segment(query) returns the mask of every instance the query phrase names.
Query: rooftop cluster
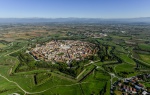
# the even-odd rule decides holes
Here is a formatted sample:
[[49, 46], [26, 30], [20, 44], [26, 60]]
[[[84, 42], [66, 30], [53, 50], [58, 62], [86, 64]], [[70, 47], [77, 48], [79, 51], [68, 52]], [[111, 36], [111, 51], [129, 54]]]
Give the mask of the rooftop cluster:
[[95, 45], [91, 43], [81, 41], [65, 40], [59, 40], [57, 41], [53, 40], [47, 43], [45, 44], [47, 45], [41, 45], [37, 44], [35, 48], [32, 48], [31, 53], [35, 58], [47, 61], [64, 62], [70, 63], [73, 60], [82, 60], [87, 57], [91, 55], [92, 55], [98, 51], [92, 48], [96, 46]]
[[149, 95], [150, 93], [148, 90], [149, 89], [146, 89], [143, 83], [143, 82], [145, 78], [150, 79], [150, 74], [145, 74], [143, 75], [135, 76], [130, 78], [126, 78], [122, 80], [118, 81], [114, 83], [114, 88], [113, 89], [117, 90], [122, 92], [122, 95], [136, 95], [134, 94], [139, 95]]

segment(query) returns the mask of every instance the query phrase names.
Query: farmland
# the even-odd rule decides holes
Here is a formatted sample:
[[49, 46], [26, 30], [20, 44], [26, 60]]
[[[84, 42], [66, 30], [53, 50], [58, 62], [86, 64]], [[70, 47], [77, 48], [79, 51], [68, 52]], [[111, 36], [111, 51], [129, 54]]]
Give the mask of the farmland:
[[[90, 24], [79, 24], [81, 25], [73, 24], [50, 24], [43, 23], [39, 24], [26, 24], [23, 26], [16, 24], [9, 28], [4, 27], [4, 31], [0, 30], [1, 35], [0, 44], [0, 84], [0, 94], [3, 95], [15, 93], [22, 95], [110, 95], [111, 93], [115, 93], [119, 95], [123, 92], [112, 89], [112, 85], [118, 80], [136, 76], [143, 74], [149, 74], [150, 71], [149, 66], [150, 62], [149, 41], [147, 36], [150, 35], [149, 32], [141, 31], [135, 31], [136, 28], [143, 29], [143, 26], [139, 25], [128, 25], [120, 24], [120, 28], [118, 25], [103, 24], [105, 25], [98, 24], [94, 25]], [[78, 45], [76, 43], [72, 46], [77, 47], [71, 50], [76, 52], [69, 51], [70, 53], [66, 50], [65, 52], [56, 54], [53, 52], [60, 49], [58, 42], [57, 48], [52, 48], [53, 56], [59, 56], [58, 58], [66, 57], [65, 61], [57, 61], [53, 59], [47, 61], [46, 56], [51, 53], [50, 48], [46, 48], [46, 43], [53, 42], [57, 42], [61, 41], [64, 46], [67, 44], [63, 42], [72, 42], [66, 45], [73, 47], [70, 45], [77, 41], [81, 44], [86, 43], [86, 46]], [[34, 56], [29, 52], [37, 46], [40, 47], [40, 50], [35, 52], [41, 52], [39, 56]], [[81, 57], [87, 53], [83, 50], [86, 49], [89, 53], [90, 49], [97, 52], [93, 52], [83, 58]], [[145, 80], [148, 82], [143, 81], [143, 83], [148, 89], [149, 85], [149, 80]], [[81, 59], [79, 60], [72, 60], [68, 54], [73, 54], [70, 56], [75, 56], [75, 59]], [[44, 47], [47, 52], [44, 51], [41, 47]], [[44, 58], [39, 57], [44, 54], [45, 54]], [[92, 44], [92, 47], [86, 47]], [[148, 25], [144, 25], [149, 29]], [[142, 36], [147, 35], [146, 38]], [[127, 31], [122, 33], [121, 31]], [[53, 46], [56, 46], [54, 43]], [[67, 63], [68, 61], [69, 58], [69, 63]]]
[[150, 45], [146, 44], [139, 44], [139, 48], [142, 50], [150, 51]]
[[144, 54], [139, 54], [140, 58], [145, 62], [150, 64], [150, 55]]

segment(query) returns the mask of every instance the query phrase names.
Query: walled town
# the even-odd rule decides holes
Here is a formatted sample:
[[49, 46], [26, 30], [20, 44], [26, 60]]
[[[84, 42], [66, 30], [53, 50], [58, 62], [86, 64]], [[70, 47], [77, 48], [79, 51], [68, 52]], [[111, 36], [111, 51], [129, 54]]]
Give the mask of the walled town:
[[54, 40], [47, 43], [45, 44], [47, 45], [41, 45], [37, 44], [36, 47], [31, 50], [31, 53], [35, 58], [40, 59], [47, 61], [63, 62], [67, 62], [68, 63], [72, 61], [73, 60], [78, 60], [76, 61], [82, 60], [87, 57], [94, 54], [96, 51], [97, 50], [93, 50], [94, 44], [93, 44], [86, 42], [80, 41], [66, 40], [62, 40], [54, 41]]

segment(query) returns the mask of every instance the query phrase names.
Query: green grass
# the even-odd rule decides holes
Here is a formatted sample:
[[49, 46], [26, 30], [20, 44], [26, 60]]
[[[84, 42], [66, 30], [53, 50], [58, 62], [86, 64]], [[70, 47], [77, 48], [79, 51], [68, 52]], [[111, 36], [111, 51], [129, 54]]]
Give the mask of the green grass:
[[115, 77], [114, 79], [113, 77], [113, 83], [117, 81], [119, 79]]
[[150, 45], [146, 44], [140, 44], [138, 45], [141, 50], [143, 50], [150, 51]]
[[116, 66], [115, 70], [116, 68], [116, 72], [126, 71], [127, 72], [134, 71], [134, 65], [132, 65], [127, 63], [123, 63], [120, 65]]
[[82, 84], [81, 86], [83, 90], [84, 95], [89, 95], [94, 94], [98, 95], [99, 93], [104, 87], [106, 83], [106, 82], [92, 81], [91, 81], [87, 84]]
[[1, 43], [0, 44], [0, 48], [3, 48], [7, 46]]
[[98, 66], [100, 66], [104, 63], [99, 61], [94, 63], [94, 64]]
[[150, 64], [150, 55], [146, 54], [139, 54], [140, 58], [145, 62]]
[[42, 69], [36, 69], [38, 70], [34, 70], [25, 72], [20, 72], [14, 74], [16, 75], [31, 75], [37, 73], [45, 73], [49, 71]]
[[[59, 86], [57, 86], [45, 92], [44, 91], [44, 95], [57, 95], [55, 94], [60, 95], [82, 95], [81, 88], [80, 90], [79, 84], [73, 84], [73, 85]], [[40, 93], [39, 95], [41, 95]]]
[[119, 54], [118, 57], [119, 57], [126, 63], [127, 63], [131, 64], [136, 65], [135, 61], [130, 58], [127, 54]]
[[111, 83], [112, 82], [108, 81], [107, 84], [106, 92], [105, 95], [110, 95]]
[[15, 84], [11, 83], [4, 79], [0, 77], [0, 95], [6, 95], [14, 93], [24, 94], [23, 93]]
[[[2, 78], [1, 76], [0, 79], [1, 81], [0, 81], [0, 84], [2, 82], [4, 85], [0, 85], [0, 86], [5, 87], [6, 89], [9, 89], [11, 86], [15, 88], [11, 88], [11, 93], [14, 93], [14, 92], [24, 93], [13, 83], [8, 82], [6, 79]], [[2, 65], [0, 66], [0, 74], [6, 77], [10, 80], [12, 81], [12, 80], [15, 80], [15, 78], [11, 77], [8, 74], [9, 73], [10, 66], [4, 66]], [[25, 81], [23, 79], [20, 80], [20, 78], [17, 76], [17, 80], [16, 81], [18, 82], [18, 79], [19, 81], [22, 81], [23, 84]], [[7, 95], [8, 94], [7, 92], [4, 95]], [[12, 79], [13, 78], [13, 79]], [[6, 86], [6, 87], [5, 86]], [[1, 87], [0, 87], [1, 88]], [[7, 93], [7, 94], [6, 94]], [[10, 94], [10, 93], [9, 94]]]
[[112, 35], [110, 36], [114, 39], [122, 39], [129, 40], [131, 38], [126, 36], [120, 36]]
[[55, 76], [51, 76], [51, 78], [46, 82], [40, 85], [34, 87], [33, 89], [34, 93], [36, 91], [41, 91], [47, 89], [52, 89], [56, 87], [61, 85], [62, 86], [74, 84], [74, 82], [69, 81]]
[[3, 57], [0, 57], [0, 64], [7, 65], [13, 65], [19, 62], [15, 57], [7, 56]]
[[110, 79], [110, 76], [106, 73], [100, 70], [95, 70], [82, 82], [86, 82], [89, 84], [83, 84], [81, 85], [85, 95], [95, 94], [94, 93], [97, 95], [99, 95], [99, 92], [103, 89], [106, 84]]
[[[27, 75], [26, 74], [22, 75], [9, 76], [8, 73], [10, 67], [8, 66], [0, 66], [0, 74], [1, 74], [6, 77], [10, 80], [15, 82], [19, 84], [21, 87], [27, 91], [32, 92], [37, 92], [42, 91], [49, 88], [54, 88], [59, 85], [67, 85], [74, 84], [74, 83], [64, 79], [62, 79], [59, 77], [53, 76], [47, 81], [40, 85], [36, 86], [34, 85], [33, 74]], [[14, 89], [13, 91], [16, 92], [14, 91], [18, 91]]]
[[121, 65], [116, 66], [116, 68], [115, 69], [117, 74], [122, 74], [124, 72], [129, 73], [127, 75], [125, 74], [124, 73], [122, 77], [125, 75], [127, 77], [129, 77], [137, 75], [137, 71], [136, 73], [134, 69], [135, 67], [135, 66], [131, 64], [126, 63], [122, 63]]
[[96, 67], [94, 65], [90, 65], [86, 67], [84, 72], [79, 76], [78, 80], [82, 79], [82, 78], [90, 72], [92, 71], [90, 70], [92, 70]]
[[109, 46], [108, 49], [108, 55], [111, 55], [110, 51], [111, 52], [112, 51], [112, 47]]
[[150, 83], [144, 83], [145, 87], [150, 87]]
[[122, 46], [116, 45], [115, 46], [115, 53], [123, 53], [127, 54], [127, 52]]
[[33, 79], [32, 75], [23, 75], [13, 76], [9, 76], [9, 71], [11, 67], [12, 66], [0, 66], [0, 74], [1, 74], [6, 77], [10, 80], [16, 82], [23, 88], [28, 91], [31, 91], [31, 89], [33, 85]]
[[17, 58], [10, 56], [4, 56], [6, 57], [3, 56], [1, 57], [0, 58], [0, 65], [4, 65], [9, 67], [10, 65], [11, 67], [12, 68], [8, 70], [9, 74], [13, 74], [15, 71], [15, 70], [17, 67], [19, 63], [19, 60]]
[[36, 75], [37, 84], [40, 84], [45, 82], [51, 78], [51, 73], [40, 73]]
[[[71, 88], [70, 89], [70, 91], [71, 95], [73, 95], [74, 92], [75, 94], [74, 88], [78, 89], [78, 87], [74, 86], [69, 87], [65, 89], [63, 86], [67, 85], [74, 84], [74, 83], [65, 79], [55, 76], [50, 77], [50, 79], [46, 81], [42, 82], [42, 84], [35, 86], [33, 76], [34, 73], [38, 73], [49, 72], [45, 70], [37, 70], [29, 72], [25, 72], [19, 73], [12, 76], [9, 76], [9, 72], [11, 67], [13, 63], [10, 63], [11, 61], [11, 57], [13, 60], [13, 57], [8, 56], [8, 58], [6, 57], [1, 58], [4, 60], [0, 60], [0, 62], [2, 62], [9, 63], [9, 65], [5, 66], [7, 65], [1, 65], [0, 68], [0, 74], [1, 74], [6, 77], [10, 80], [15, 82], [19, 84], [21, 87], [27, 91], [32, 92], [37, 92], [42, 91], [46, 89], [51, 89], [49, 90], [56, 89], [53, 93], [55, 92], [59, 92], [57, 90], [61, 89], [60, 92], [61, 95], [66, 95], [67, 93], [67, 89]], [[13, 89], [10, 91], [14, 92], [18, 92], [22, 93], [21, 92], [17, 86], [15, 88], [17, 89]], [[43, 92], [43, 94], [47, 93], [47, 91], [45, 92]], [[3, 95], [7, 95], [5, 92]], [[13, 82], [12, 84], [15, 86], [15, 85]], [[6, 88], [7, 86], [9, 87], [6, 83]], [[0, 85], [3, 87], [4, 87], [4, 85]], [[44, 78], [42, 75], [41, 78]], [[40, 93], [39, 95], [41, 95]], [[15, 61], [15, 58], [14, 59]], [[4, 80], [5, 82], [5, 79]]]

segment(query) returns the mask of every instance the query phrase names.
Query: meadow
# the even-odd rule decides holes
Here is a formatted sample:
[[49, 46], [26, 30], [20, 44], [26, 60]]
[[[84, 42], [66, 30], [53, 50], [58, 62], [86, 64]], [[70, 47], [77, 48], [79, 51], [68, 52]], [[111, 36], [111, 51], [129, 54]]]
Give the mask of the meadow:
[[140, 58], [145, 62], [150, 64], [150, 55], [146, 54], [139, 54]]

